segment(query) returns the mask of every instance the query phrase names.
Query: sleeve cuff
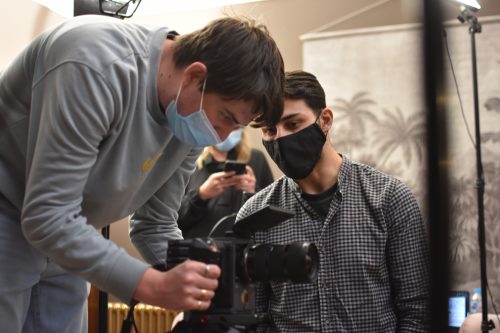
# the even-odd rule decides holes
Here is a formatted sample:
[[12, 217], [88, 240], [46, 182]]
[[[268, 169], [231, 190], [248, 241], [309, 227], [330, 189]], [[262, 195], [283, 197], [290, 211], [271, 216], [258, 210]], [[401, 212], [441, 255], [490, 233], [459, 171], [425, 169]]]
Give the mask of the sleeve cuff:
[[200, 207], [207, 207], [207, 205], [208, 201], [206, 201], [200, 198], [199, 193], [199, 189], [198, 189], [194, 191], [193, 192], [191, 196], [191, 200], [194, 205]]

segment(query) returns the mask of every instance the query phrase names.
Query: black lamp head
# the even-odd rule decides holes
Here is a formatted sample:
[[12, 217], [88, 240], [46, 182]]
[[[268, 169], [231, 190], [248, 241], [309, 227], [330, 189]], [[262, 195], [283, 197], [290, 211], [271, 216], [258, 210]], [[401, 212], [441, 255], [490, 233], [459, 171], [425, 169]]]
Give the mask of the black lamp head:
[[99, 15], [105, 15], [114, 17], [122, 19], [126, 18], [130, 18], [135, 12], [141, 1], [142, 0], [74, 0], [74, 16], [86, 15], [90, 14]]

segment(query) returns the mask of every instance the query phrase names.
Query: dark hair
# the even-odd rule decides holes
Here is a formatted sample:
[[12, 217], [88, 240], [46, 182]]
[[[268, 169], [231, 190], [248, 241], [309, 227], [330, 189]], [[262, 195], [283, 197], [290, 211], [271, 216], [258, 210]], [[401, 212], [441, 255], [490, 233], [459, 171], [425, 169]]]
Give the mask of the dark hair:
[[275, 42], [271, 37], [266, 27], [247, 19], [226, 17], [215, 20], [202, 29], [193, 32], [179, 37], [174, 49], [174, 62], [177, 67], [186, 66], [196, 61], [204, 63], [207, 68], [206, 92], [214, 92], [232, 100], [238, 99], [255, 102], [255, 112], [257, 117], [254, 122], [254, 127], [273, 126], [280, 120], [283, 110], [284, 66], [282, 57]]
[[325, 93], [322, 87], [315, 76], [313, 74], [303, 71], [293, 71], [285, 73], [285, 99], [300, 100], [304, 100], [307, 106], [311, 108], [318, 117], [319, 115], [326, 106]]

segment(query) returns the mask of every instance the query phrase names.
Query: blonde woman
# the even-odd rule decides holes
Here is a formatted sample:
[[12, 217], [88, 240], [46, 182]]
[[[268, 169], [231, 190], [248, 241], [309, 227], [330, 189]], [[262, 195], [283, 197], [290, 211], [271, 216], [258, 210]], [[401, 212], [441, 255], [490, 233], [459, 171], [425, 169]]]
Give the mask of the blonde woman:
[[[263, 153], [256, 149], [251, 148], [246, 134], [241, 128], [232, 132], [226, 140], [219, 144], [206, 147], [196, 162], [197, 167], [190, 179], [179, 212], [178, 224], [183, 233], [184, 238], [203, 237], [207, 236], [217, 223], [223, 218], [235, 220], [233, 214], [239, 210], [247, 194], [251, 195], [270, 184], [273, 180], [272, 173]], [[227, 160], [235, 160], [246, 163], [246, 173], [238, 175], [234, 171], [224, 172], [224, 165]]]

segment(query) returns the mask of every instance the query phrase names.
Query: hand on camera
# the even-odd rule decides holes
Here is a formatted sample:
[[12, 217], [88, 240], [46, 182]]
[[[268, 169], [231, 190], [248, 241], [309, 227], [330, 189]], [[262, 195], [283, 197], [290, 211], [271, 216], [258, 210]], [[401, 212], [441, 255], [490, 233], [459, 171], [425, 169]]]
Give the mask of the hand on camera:
[[181, 311], [192, 310], [203, 311], [208, 309], [215, 294], [215, 290], [218, 285], [218, 278], [221, 273], [220, 267], [212, 264], [208, 265], [201, 262], [190, 260], [189, 259], [166, 272], [161, 272], [151, 268], [146, 271], [139, 282], [134, 295], [134, 299], [147, 304], [158, 306], [175, 311]]

